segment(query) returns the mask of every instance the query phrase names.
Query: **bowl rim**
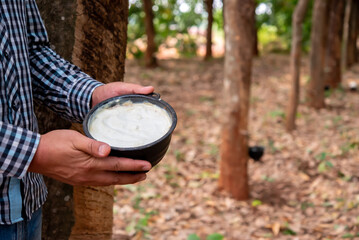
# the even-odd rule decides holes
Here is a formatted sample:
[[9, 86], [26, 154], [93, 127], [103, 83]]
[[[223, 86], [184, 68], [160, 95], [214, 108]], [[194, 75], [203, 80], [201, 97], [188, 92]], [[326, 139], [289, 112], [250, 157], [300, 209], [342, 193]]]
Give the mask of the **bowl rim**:
[[111, 148], [111, 150], [124, 151], [134, 151], [143, 150], [151, 147], [159, 143], [165, 139], [171, 136], [177, 124], [177, 115], [175, 111], [172, 106], [160, 98], [160, 94], [153, 93], [148, 95], [136, 94], [128, 94], [112, 97], [105, 100], [101, 102], [96, 105], [87, 113], [83, 122], [83, 129], [86, 136], [97, 141], [99, 141], [92, 136], [88, 129], [88, 125], [91, 118], [94, 113], [99, 109], [105, 105], [117, 100], [126, 99], [130, 100], [136, 98], [140, 98], [145, 100], [149, 100], [149, 102], [165, 110], [169, 114], [172, 119], [172, 123], [170, 128], [168, 130], [163, 136], [156, 140], [150, 143], [144, 145], [133, 147], [118, 147], [112, 146], [107, 143]]

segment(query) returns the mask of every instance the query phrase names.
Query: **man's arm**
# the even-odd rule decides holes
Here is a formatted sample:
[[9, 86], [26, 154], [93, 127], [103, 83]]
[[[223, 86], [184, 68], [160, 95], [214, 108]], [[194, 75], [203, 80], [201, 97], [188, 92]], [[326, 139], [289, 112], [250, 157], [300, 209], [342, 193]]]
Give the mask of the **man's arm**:
[[34, 98], [39, 100], [56, 112], [72, 121], [81, 122], [88, 111], [89, 112], [92, 93], [96, 87], [103, 85], [103, 84], [95, 80], [83, 72], [76, 66], [63, 59], [49, 47], [48, 38], [45, 28], [34, 0], [29, 0], [27, 6], [27, 17], [28, 40], [30, 64], [31, 73], [33, 85]]

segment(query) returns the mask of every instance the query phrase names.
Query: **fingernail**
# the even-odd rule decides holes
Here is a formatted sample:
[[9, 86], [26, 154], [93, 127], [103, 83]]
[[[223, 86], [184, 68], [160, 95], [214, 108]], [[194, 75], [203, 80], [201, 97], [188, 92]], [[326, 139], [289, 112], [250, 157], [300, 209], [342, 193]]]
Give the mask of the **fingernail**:
[[99, 150], [100, 155], [105, 155], [106, 153], [106, 145], [100, 145]]
[[143, 172], [144, 171], [147, 171], [151, 169], [152, 166], [149, 164], [142, 167]]

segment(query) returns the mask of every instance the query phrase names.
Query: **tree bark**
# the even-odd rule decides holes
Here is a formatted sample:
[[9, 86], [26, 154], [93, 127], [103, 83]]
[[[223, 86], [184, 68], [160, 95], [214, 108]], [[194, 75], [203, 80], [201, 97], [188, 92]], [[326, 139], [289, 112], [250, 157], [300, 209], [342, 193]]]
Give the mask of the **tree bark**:
[[207, 28], [206, 39], [206, 51], [205, 58], [203, 59], [207, 60], [211, 58], [212, 58], [212, 34], [213, 16], [213, 0], [205, 0], [207, 12], [208, 14]]
[[253, 33], [254, 38], [253, 45], [253, 53], [255, 57], [259, 56], [258, 41], [258, 31], [256, 21], [256, 16], [255, 9], [256, 9], [258, 4], [256, 3], [254, 4], [256, 4], [253, 10], [253, 14], [252, 12], [253, 18], [253, 26], [254, 24]]
[[307, 95], [308, 105], [313, 108], [318, 109], [325, 107], [324, 96], [324, 80], [323, 76], [324, 72], [325, 44], [326, 37], [325, 32], [327, 9], [328, 1], [315, 0], [314, 5], [313, 13], [313, 17], [311, 35], [310, 65], [310, 80], [307, 87]]
[[154, 16], [153, 17], [152, 4], [152, 0], [143, 0], [145, 16], [145, 24], [147, 40], [147, 46], [145, 56], [145, 61], [146, 67], [151, 67], [149, 68], [156, 67], [157, 65], [157, 60], [155, 55], [156, 51], [155, 34], [155, 30], [153, 22]]
[[[124, 1], [90, 1], [74, 0], [65, 2], [57, 0], [37, 0], [38, 4], [49, 35], [51, 46], [62, 56], [69, 61], [71, 61], [91, 76], [103, 82], [123, 81], [127, 36], [128, 3]], [[98, 188], [86, 187], [76, 187], [74, 191], [71, 186], [47, 178], [45, 179], [49, 191], [48, 200], [44, 206], [43, 239], [68, 239], [71, 233], [71, 239], [111, 239], [113, 220], [112, 214], [113, 200], [113, 187]], [[46, 109], [37, 106], [37, 116], [39, 120], [40, 132], [44, 133], [55, 129], [68, 128], [72, 125]], [[81, 125], [73, 125], [73, 129], [82, 130]], [[75, 201], [75, 210], [72, 208]]]
[[[117, 81], [123, 81], [125, 66], [125, 60], [127, 36], [128, 6], [128, 1], [115, 0], [111, 1], [103, 0], [99, 1], [87, 0], [78, 0], [74, 50], [72, 56], [73, 62], [84, 71], [99, 81], [106, 83]], [[113, 211], [113, 195], [114, 189], [111, 185], [110, 187], [74, 187], [75, 221], [75, 226], [73, 227], [70, 239], [112, 239]], [[82, 131], [82, 127], [74, 124], [72, 128]]]
[[358, 56], [357, 55], [357, 48], [358, 30], [358, 26], [359, 2], [356, 0], [351, 2], [353, 3], [352, 4], [350, 14], [349, 23], [347, 49], [347, 58], [346, 63], [347, 61], [347, 67], [351, 67], [357, 60]]
[[[66, 240], [70, 237], [71, 230], [74, 224], [73, 193], [73, 187], [66, 184], [47, 177], [44, 177], [48, 190], [48, 196], [43, 208], [42, 240], [50, 240], [54, 239], [61, 240]], [[64, 2], [59, 0], [38, 0], [37, 2], [43, 19], [46, 26], [52, 48], [59, 54], [67, 60], [71, 62], [71, 57], [74, 44], [74, 36], [76, 15], [74, 10], [76, 7], [76, 0], [68, 1]], [[36, 103], [35, 110], [38, 120], [40, 133], [43, 134], [56, 129], [63, 129], [70, 128], [71, 123], [48, 109], [40, 104]]]
[[342, 50], [341, 67], [341, 71], [344, 72], [347, 68], [347, 55], [348, 47], [349, 31], [349, 27], [350, 17], [352, 6], [353, 0], [347, 0], [346, 3], [344, 16], [343, 33], [343, 43]]
[[252, 13], [255, 5], [253, 0], [226, 0], [225, 5], [225, 38], [226, 50], [225, 54], [224, 93], [222, 133], [220, 170], [219, 187], [230, 193], [234, 199], [244, 200], [249, 198], [249, 192], [247, 168], [248, 156], [248, 125], [249, 105], [252, 63], [253, 55], [253, 17]]
[[[112, 1], [91, 1], [75, 0], [69, 1], [49, 0], [37, 0], [40, 10], [48, 31], [51, 45], [61, 56], [79, 66], [84, 72], [105, 83], [116, 81], [123, 81], [127, 36], [128, 2], [116, 0]], [[44, 207], [43, 239], [70, 239], [97, 239], [112, 239], [113, 187], [76, 187], [73, 191], [73, 187], [50, 179], [45, 179], [49, 192], [48, 199]], [[40, 132], [44, 133], [55, 129], [68, 128], [72, 124], [37, 106], [37, 115], [39, 120]], [[72, 128], [82, 131], [82, 126], [73, 124]]]
[[292, 20], [292, 30], [293, 28], [292, 37], [292, 43], [290, 65], [292, 81], [292, 85], [289, 99], [289, 103], [287, 108], [286, 131], [290, 132], [295, 129], [295, 122], [297, 111], [298, 104], [299, 100], [300, 86], [301, 47], [302, 41], [302, 26], [307, 8], [308, 8], [309, 0], [300, 0], [297, 5], [294, 12]]
[[341, 81], [341, 53], [342, 41], [343, 29], [344, 17], [345, 1], [331, 1], [329, 8], [330, 8], [329, 13], [328, 36], [328, 42], [326, 52], [326, 57], [325, 64], [326, 62], [324, 78], [325, 85], [330, 87], [331, 89], [336, 88], [340, 85]]

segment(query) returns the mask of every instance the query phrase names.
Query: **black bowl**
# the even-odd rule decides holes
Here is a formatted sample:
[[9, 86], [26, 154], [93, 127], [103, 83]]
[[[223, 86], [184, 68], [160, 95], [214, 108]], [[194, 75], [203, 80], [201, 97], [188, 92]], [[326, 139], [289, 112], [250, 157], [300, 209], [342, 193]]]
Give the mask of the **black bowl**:
[[151, 163], [152, 167], [159, 163], [167, 152], [171, 139], [172, 134], [176, 126], [177, 122], [177, 117], [176, 113], [172, 107], [166, 102], [161, 99], [159, 94], [155, 93], [148, 95], [137, 95], [139, 94], [124, 95], [111, 98], [104, 101], [95, 106], [87, 115], [84, 121], [83, 126], [84, 131], [87, 137], [94, 138], [89, 132], [88, 128], [93, 116], [95, 116], [97, 110], [105, 108], [110, 108], [116, 105], [121, 104], [129, 100], [135, 103], [149, 102], [165, 110], [168, 114], [172, 122], [171, 126], [165, 135], [151, 143], [144, 145], [136, 147], [127, 147], [123, 148], [111, 146], [111, 150], [110, 154], [111, 156], [131, 158], [134, 159], [145, 160]]
[[251, 158], [255, 161], [260, 161], [260, 160], [262, 157], [264, 153], [265, 149], [263, 146], [253, 146], [248, 148], [249, 157]]

